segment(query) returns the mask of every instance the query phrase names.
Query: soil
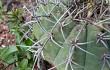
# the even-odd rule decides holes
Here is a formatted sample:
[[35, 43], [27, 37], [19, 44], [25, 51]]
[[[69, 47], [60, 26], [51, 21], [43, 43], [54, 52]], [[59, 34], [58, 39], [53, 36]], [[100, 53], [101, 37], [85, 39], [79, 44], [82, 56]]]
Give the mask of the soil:
[[10, 32], [8, 27], [6, 23], [8, 19], [7, 16], [3, 15], [5, 16], [3, 20], [2, 18], [2, 21], [0, 23], [0, 48], [13, 45], [16, 45], [15, 39], [16, 40], [15, 36]]

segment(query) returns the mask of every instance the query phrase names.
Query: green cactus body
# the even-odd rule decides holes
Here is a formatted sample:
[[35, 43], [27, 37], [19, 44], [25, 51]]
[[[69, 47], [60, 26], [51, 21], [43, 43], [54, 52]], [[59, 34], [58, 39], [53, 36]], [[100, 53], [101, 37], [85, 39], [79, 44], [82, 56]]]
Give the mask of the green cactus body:
[[[110, 68], [109, 60], [107, 57], [108, 63], [107, 65], [105, 62], [105, 66], [103, 59], [106, 59], [106, 54], [105, 57], [102, 57], [103, 54], [109, 53], [109, 41], [106, 41], [106, 38], [103, 42], [103, 39], [101, 39], [98, 41], [102, 40], [102, 41], [97, 43], [98, 38], [97, 37], [98, 34], [101, 33], [103, 34], [104, 33], [99, 30], [100, 27], [106, 31], [104, 32], [108, 32], [107, 34], [109, 35], [109, 31], [107, 28], [107, 31], [105, 26], [104, 28], [98, 25], [97, 25], [93, 22], [93, 24], [90, 20], [90, 23], [84, 19], [82, 18], [83, 21], [78, 21], [73, 18], [74, 17], [73, 15], [75, 14], [77, 19], [77, 12], [73, 14], [71, 14], [70, 10], [72, 10], [72, 7], [66, 7], [63, 3], [67, 4], [67, 2], [66, 0], [63, 2], [59, 2], [58, 5], [54, 4], [54, 2], [53, 1], [46, 4], [45, 5], [41, 4], [41, 5], [38, 9], [38, 13], [42, 17], [38, 18], [38, 23], [33, 24], [33, 33], [38, 40], [41, 45], [43, 46], [42, 50], [43, 54], [42, 57], [46, 60], [53, 64], [57, 70], [94, 70], [109, 70]], [[49, 69], [50, 70], [54, 69], [54, 67]], [[106, 46], [108, 46], [108, 50], [107, 48]], [[92, 19], [92, 18], [90, 19], [93, 21]], [[85, 21], [87, 22], [82, 22]], [[82, 14], [80, 15], [82, 16]], [[44, 14], [44, 18], [43, 16]], [[68, 13], [70, 14], [67, 14]]]

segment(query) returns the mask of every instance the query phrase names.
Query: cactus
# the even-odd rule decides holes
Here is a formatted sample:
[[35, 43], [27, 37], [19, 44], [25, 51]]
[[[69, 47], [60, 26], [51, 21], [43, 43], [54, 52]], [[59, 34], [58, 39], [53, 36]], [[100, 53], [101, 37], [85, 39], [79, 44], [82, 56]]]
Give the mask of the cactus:
[[36, 21], [33, 24], [33, 33], [35, 36], [37, 40], [37, 41], [32, 47], [27, 50], [29, 50], [33, 49], [33, 48], [36, 44], [38, 47], [37, 51], [33, 51], [34, 55], [34, 61], [33, 70], [36, 63], [39, 69], [41, 68], [41, 65], [39, 63], [41, 57], [53, 65], [54, 66], [48, 69], [49, 70], [54, 70], [55, 67], [58, 70], [109, 70], [110, 68], [110, 59], [109, 61], [110, 55], [109, 51], [110, 47], [109, 41], [110, 39], [110, 34], [109, 23], [108, 25], [110, 19], [109, 16], [110, 13], [109, 8], [109, 0], [85, 0], [70, 0], [72, 1], [66, 0], [60, 0], [62, 1], [57, 0], [53, 1], [55, 0], [47, 1], [49, 0], [45, 0], [43, 1], [38, 2], [38, 7], [35, 14], [33, 14], [34, 21]]

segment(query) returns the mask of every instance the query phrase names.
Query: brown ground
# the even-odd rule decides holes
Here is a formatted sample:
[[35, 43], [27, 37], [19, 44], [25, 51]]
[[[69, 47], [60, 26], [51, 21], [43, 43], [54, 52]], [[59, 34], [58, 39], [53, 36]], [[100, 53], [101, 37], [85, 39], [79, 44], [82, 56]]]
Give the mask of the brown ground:
[[[16, 39], [14, 35], [10, 32], [6, 23], [8, 19], [7, 15], [5, 14], [8, 12], [5, 12], [4, 15], [5, 16], [2, 20], [1, 22], [0, 20], [0, 48], [7, 46], [14, 45], [16, 45]], [[31, 0], [34, 2], [32, 3], [30, 3], [29, 0], [21, 0], [21, 2], [20, 2], [16, 0], [15, 0], [11, 3], [7, 6], [9, 7], [6, 7], [8, 2], [10, 1], [8, 0], [2, 0], [3, 4], [3, 6], [7, 8], [7, 11], [11, 11], [13, 9], [19, 9], [17, 8], [23, 9], [23, 5], [24, 6], [28, 7], [33, 5], [34, 3], [35, 5], [35, 0]], [[25, 18], [29, 16], [29, 14], [25, 13], [27, 14], [23, 14], [23, 17], [27, 20], [25, 21], [29, 21], [29, 19]]]
[[7, 24], [6, 26], [6, 22], [8, 19], [4, 14], [5, 18], [1, 20], [3, 21], [0, 22], [0, 48], [7, 46], [14, 45], [16, 45], [15, 38], [15, 37], [9, 30]]

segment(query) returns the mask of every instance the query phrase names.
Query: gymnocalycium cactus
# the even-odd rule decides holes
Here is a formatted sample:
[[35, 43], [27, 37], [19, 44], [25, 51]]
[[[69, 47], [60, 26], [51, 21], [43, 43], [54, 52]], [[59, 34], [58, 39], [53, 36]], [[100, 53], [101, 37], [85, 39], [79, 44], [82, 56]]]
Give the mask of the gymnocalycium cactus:
[[37, 10], [34, 10], [34, 14], [32, 13], [31, 13], [33, 17], [32, 21], [33, 25], [33, 33], [35, 36], [37, 40], [37, 41], [31, 48], [27, 49], [30, 50], [36, 47], [37, 49], [37, 51], [32, 51], [34, 54], [34, 59], [35, 63], [34, 63], [33, 68], [33, 70], [36, 63], [38, 67], [38, 68], [42, 70], [42, 65], [39, 63], [41, 59], [42, 58], [47, 61], [53, 65], [53, 67], [47, 69], [50, 70], [55, 70], [53, 69], [62, 70], [109, 70], [110, 68], [110, 55], [109, 51], [110, 45], [110, 30], [109, 26], [110, 20], [110, 11], [109, 7], [110, 3], [110, 0], [65, 0], [44, 0], [42, 1], [38, 1], [37, 8], [38, 6]]

